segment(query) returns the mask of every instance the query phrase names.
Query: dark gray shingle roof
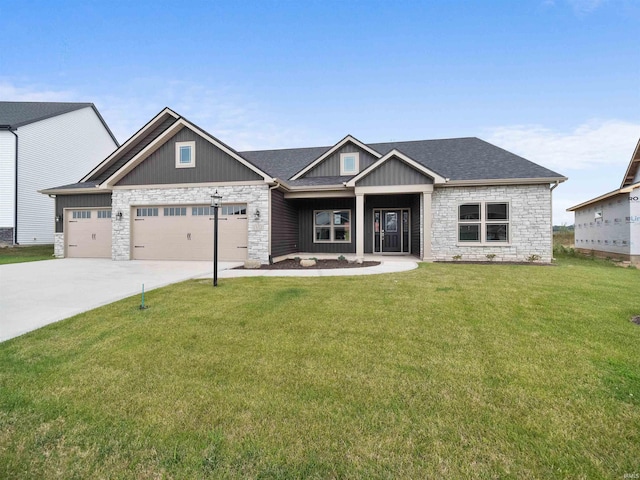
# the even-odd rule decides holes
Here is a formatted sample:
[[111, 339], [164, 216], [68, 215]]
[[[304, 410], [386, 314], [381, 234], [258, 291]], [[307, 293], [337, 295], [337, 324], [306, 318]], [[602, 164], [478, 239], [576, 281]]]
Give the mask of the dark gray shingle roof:
[[0, 104], [0, 125], [16, 128], [24, 125], [84, 108], [89, 107], [93, 107], [93, 103], [72, 103], [50, 102], [18, 102], [2, 101]]
[[[392, 150], [396, 149], [433, 171], [452, 180], [472, 180], [522, 178], [562, 178], [564, 176], [480, 139], [474, 137], [449, 139], [378, 143], [367, 144], [384, 156]], [[239, 152], [246, 158], [270, 175], [283, 179], [288, 179], [332, 147], [316, 147], [295, 149]]]
[[39, 121], [85, 108], [92, 108], [115, 143], [119, 146], [119, 143], [98, 111], [93, 103], [63, 102], [24, 102], [0, 101], [0, 127], [7, 127], [13, 129]]

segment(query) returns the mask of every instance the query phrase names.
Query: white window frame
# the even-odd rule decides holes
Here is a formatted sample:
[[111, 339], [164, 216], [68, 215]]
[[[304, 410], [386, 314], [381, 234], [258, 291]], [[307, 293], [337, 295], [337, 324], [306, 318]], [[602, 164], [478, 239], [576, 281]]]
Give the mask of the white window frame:
[[[196, 163], [196, 141], [185, 141], [183, 142], [175, 142], [175, 168], [194, 168]], [[191, 153], [191, 158], [189, 163], [181, 163], [180, 159], [181, 147], [190, 147]]]
[[[456, 228], [456, 242], [458, 246], [508, 246], [511, 244], [512, 232], [512, 218], [511, 205], [509, 201], [491, 200], [489, 201], [470, 201], [460, 202], [457, 206], [456, 213], [457, 217]], [[487, 226], [492, 225], [504, 225], [507, 224], [507, 240], [487, 240]], [[489, 204], [506, 204], [507, 208], [507, 219], [488, 219], [487, 208]], [[460, 240], [460, 227], [464, 225], [478, 225], [480, 230], [479, 233], [479, 240], [469, 240], [471, 241]], [[475, 204], [479, 205], [480, 211], [480, 219], [460, 220], [460, 208], [464, 205], [472, 205]]]
[[[347, 153], [340, 153], [340, 176], [350, 176], [355, 175], [359, 173], [359, 152], [351, 152]], [[345, 159], [348, 157], [355, 157], [355, 167], [353, 171], [347, 170], [345, 167]]]
[[[313, 211], [313, 243], [344, 243], [349, 244], [352, 240], [352, 210], [344, 208], [346, 209], [319, 209]], [[334, 220], [334, 215], [340, 212], [348, 212], [349, 216], [347, 240], [335, 240], [335, 227], [344, 227], [344, 225], [335, 225]], [[329, 225], [316, 225], [316, 215], [321, 212], [329, 212], [330, 216], [330, 221]], [[316, 228], [330, 228], [330, 235], [328, 240], [320, 240], [316, 239]]]

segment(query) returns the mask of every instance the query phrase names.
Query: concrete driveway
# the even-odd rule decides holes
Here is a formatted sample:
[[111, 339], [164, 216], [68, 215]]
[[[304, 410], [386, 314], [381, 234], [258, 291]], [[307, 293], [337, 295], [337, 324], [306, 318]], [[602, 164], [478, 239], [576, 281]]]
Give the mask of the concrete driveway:
[[[195, 277], [212, 276], [213, 262], [187, 261], [112, 261], [108, 259], [61, 259], [4, 265], [0, 266], [0, 342], [74, 315], [140, 293], [143, 285], [146, 291]], [[219, 271], [243, 264], [231, 262], [219, 262]]]

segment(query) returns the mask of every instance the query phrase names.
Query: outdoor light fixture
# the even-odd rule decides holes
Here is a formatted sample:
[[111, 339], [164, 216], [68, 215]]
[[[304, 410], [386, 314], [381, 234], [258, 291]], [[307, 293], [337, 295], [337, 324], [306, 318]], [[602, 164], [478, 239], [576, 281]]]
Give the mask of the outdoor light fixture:
[[62, 220], [62, 215], [57, 215], [55, 218], [55, 222], [58, 223]]
[[217, 276], [218, 254], [218, 210], [221, 204], [222, 197], [216, 189], [215, 193], [211, 197], [211, 206], [214, 210], [214, 256], [213, 263], [214, 261], [213, 280], [213, 286], [217, 288]]
[[118, 213], [116, 215], [117, 220], [120, 221], [122, 220], [123, 215], [122, 211], [118, 211]]
[[261, 213], [259, 209], [256, 209], [254, 215], [256, 220], [260, 218], [260, 215]]

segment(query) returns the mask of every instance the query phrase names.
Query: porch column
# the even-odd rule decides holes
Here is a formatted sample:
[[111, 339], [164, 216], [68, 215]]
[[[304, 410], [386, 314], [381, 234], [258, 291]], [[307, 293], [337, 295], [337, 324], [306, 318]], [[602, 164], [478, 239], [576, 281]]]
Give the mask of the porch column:
[[356, 193], [356, 233], [355, 231], [356, 239], [356, 257], [359, 259], [364, 259], [364, 225], [365, 219], [364, 198], [364, 194], [360, 194]]
[[423, 242], [422, 261], [428, 262], [433, 261], [431, 249], [432, 245], [431, 232], [432, 212], [431, 208], [432, 198], [432, 191], [425, 191], [421, 193], [422, 199], [422, 219], [421, 219], [423, 227], [422, 229], [423, 233], [422, 244]]

